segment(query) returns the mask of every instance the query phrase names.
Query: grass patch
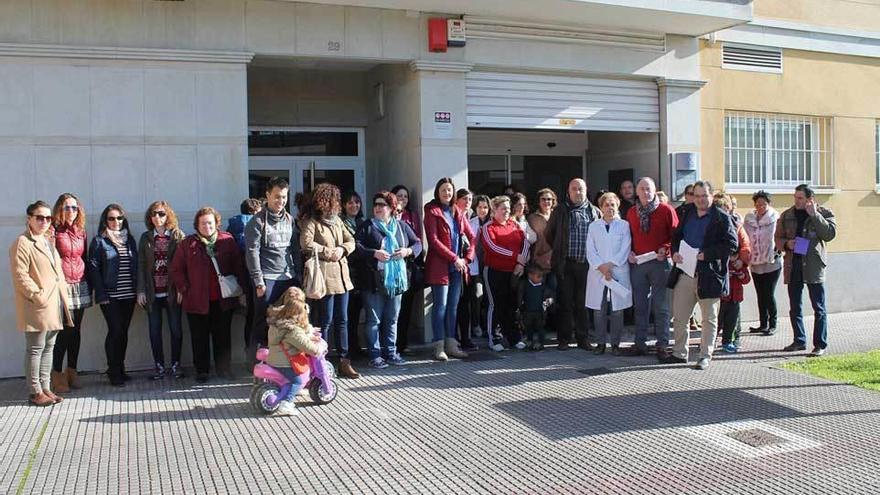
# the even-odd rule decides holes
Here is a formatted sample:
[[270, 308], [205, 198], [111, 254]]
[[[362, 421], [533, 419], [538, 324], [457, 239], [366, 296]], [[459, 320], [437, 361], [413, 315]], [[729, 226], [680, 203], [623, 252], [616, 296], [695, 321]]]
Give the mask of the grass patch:
[[855, 353], [808, 359], [803, 361], [793, 362], [784, 364], [783, 368], [808, 374], [827, 379], [854, 385], [859, 387], [876, 391], [880, 391], [880, 349], [862, 353]]
[[16, 491], [16, 495], [22, 495], [29, 477], [41, 443], [49, 424], [49, 418], [47, 417], [39, 433], [34, 446], [28, 456], [28, 462], [24, 471], [22, 474], [19, 484]]

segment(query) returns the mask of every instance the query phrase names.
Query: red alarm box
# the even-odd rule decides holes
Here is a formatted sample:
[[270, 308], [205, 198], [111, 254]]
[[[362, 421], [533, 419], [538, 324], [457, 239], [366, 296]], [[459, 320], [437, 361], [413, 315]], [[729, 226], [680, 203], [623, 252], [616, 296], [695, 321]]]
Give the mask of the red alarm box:
[[428, 18], [428, 47], [430, 52], [447, 52], [447, 20], [444, 18]]

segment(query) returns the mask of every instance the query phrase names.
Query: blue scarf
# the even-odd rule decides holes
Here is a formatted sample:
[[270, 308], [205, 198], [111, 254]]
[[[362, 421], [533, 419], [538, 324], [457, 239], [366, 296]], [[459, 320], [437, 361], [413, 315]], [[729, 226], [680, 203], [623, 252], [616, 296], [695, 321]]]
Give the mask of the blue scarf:
[[[384, 262], [384, 271], [383, 283], [387, 292], [390, 296], [394, 296], [404, 293], [408, 288], [408, 280], [404, 258], [397, 258]], [[397, 220], [392, 218], [387, 225], [383, 222], [374, 218], [372, 221], [375, 227], [381, 231], [384, 235], [384, 239], [382, 245], [382, 249], [391, 254], [397, 251], [400, 247], [397, 237], [399, 225]]]

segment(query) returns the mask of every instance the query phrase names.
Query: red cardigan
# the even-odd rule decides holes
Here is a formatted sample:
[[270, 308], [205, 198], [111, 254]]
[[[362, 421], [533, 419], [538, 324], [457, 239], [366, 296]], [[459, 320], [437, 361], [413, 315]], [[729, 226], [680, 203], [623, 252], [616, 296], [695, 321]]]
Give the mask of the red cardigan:
[[669, 254], [671, 247], [672, 234], [678, 226], [679, 220], [675, 210], [668, 204], [660, 203], [650, 216], [650, 232], [642, 232], [638, 212], [638, 205], [631, 206], [626, 215], [626, 219], [629, 224], [632, 238], [632, 251], [637, 255], [654, 252], [663, 246]]
[[[425, 283], [429, 285], [449, 285], [449, 266], [459, 257], [452, 251], [451, 230], [443, 214], [442, 207], [438, 201], [434, 200], [424, 205], [424, 220], [425, 234], [427, 241], [427, 253], [425, 261]], [[458, 222], [460, 234], [468, 239], [468, 246], [463, 257], [469, 264], [474, 259], [475, 247], [475, 237], [468, 220], [453, 205], [452, 209], [454, 221]]]
[[[182, 308], [186, 313], [209, 314], [211, 292], [219, 293], [219, 283], [215, 269], [204, 245], [199, 239], [197, 234], [191, 234], [178, 244], [170, 268], [169, 273], [174, 285], [183, 296]], [[222, 275], [235, 275], [243, 289], [247, 281], [244, 271], [242, 255], [234, 238], [228, 232], [220, 231], [215, 244], [215, 252]], [[221, 299], [221, 307], [225, 310], [234, 308], [237, 304], [236, 298]]]

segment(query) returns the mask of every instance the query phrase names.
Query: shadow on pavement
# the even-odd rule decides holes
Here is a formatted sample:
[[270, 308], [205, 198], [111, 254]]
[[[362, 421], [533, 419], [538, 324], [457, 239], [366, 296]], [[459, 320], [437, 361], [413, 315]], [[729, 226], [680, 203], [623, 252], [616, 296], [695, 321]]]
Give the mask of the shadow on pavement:
[[838, 417], [843, 415], [876, 413], [880, 410], [835, 411], [816, 413], [804, 413], [749, 393], [744, 389], [727, 388], [612, 396], [578, 399], [551, 398], [500, 403], [492, 406], [552, 441], [580, 437], [664, 428], [687, 427], [745, 420], [761, 420], [831, 416]]

